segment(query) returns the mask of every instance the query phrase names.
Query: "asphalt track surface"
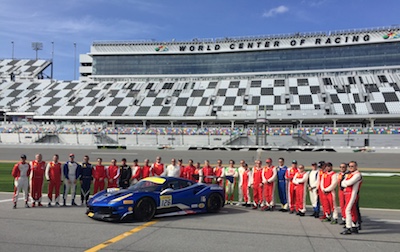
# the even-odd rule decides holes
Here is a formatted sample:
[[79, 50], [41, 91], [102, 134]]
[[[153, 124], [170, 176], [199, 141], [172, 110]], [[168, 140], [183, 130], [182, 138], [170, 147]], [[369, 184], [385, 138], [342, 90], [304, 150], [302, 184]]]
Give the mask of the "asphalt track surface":
[[18, 209], [12, 209], [11, 193], [0, 193], [0, 251], [85, 251], [100, 246], [104, 248], [100, 251], [235, 251], [361, 251], [399, 251], [400, 245], [400, 210], [380, 210], [362, 209], [363, 219], [363, 228], [359, 234], [353, 234], [345, 236], [339, 234], [342, 230], [342, 226], [325, 223], [308, 216], [302, 217], [277, 211], [271, 212], [264, 212], [239, 206], [226, 206], [219, 213], [159, 218], [155, 219], [155, 223], [147, 223], [148, 227], [142, 227], [143, 223], [138, 222], [120, 223], [110, 223], [93, 220], [86, 216], [84, 207], [37, 207], [27, 209], [23, 207], [23, 200], [19, 200]]
[[[39, 207], [27, 209], [23, 207], [23, 199], [19, 200], [17, 209], [12, 209], [11, 193], [0, 193], [0, 251], [94, 251], [101, 247], [101, 251], [271, 251], [364, 251], [400, 251], [400, 210], [362, 209], [363, 221], [361, 233], [344, 236], [339, 234], [342, 230], [342, 226], [325, 223], [308, 216], [302, 217], [277, 211], [271, 212], [264, 212], [243, 207], [227, 205], [219, 213], [157, 218], [154, 223], [131, 222], [127, 223], [109, 223], [92, 220], [85, 215], [85, 207]], [[50, 160], [53, 153], [58, 153], [62, 160], [66, 160], [69, 153], [75, 153], [79, 162], [85, 154], [92, 158], [101, 157], [107, 162], [112, 158], [119, 160], [125, 156], [128, 160], [149, 158], [153, 160], [159, 154], [167, 164], [170, 158], [182, 158], [186, 161], [190, 158], [197, 162], [208, 158], [213, 164], [219, 157], [226, 163], [230, 159], [237, 161], [244, 158], [249, 164], [260, 155], [262, 160], [270, 156], [275, 160], [282, 155], [289, 163], [293, 159], [305, 164], [321, 160], [332, 161], [336, 166], [342, 161], [357, 160], [361, 169], [370, 169], [383, 168], [391, 170], [400, 171], [397, 165], [398, 155], [371, 153], [356, 153], [352, 154], [326, 153], [246, 152], [150, 150], [110, 150], [82, 149], [74, 147], [69, 149], [50, 148], [0, 148], [0, 160], [14, 162], [23, 153], [27, 155], [29, 160], [33, 159], [35, 153], [41, 152], [46, 160]], [[47, 206], [47, 200], [42, 201]], [[43, 199], [47, 198], [44, 194]]]
[[59, 154], [61, 163], [67, 161], [69, 153], [74, 153], [78, 162], [82, 161], [84, 155], [89, 155], [91, 163], [95, 163], [97, 158], [101, 157], [105, 165], [109, 164], [112, 158], [116, 158], [118, 163], [122, 158], [126, 158], [130, 165], [136, 157], [141, 163], [146, 158], [154, 162], [157, 155], [161, 156], [164, 163], [166, 164], [170, 163], [171, 158], [182, 159], [185, 165], [189, 158], [202, 164], [207, 158], [212, 164], [216, 164], [217, 159], [221, 159], [226, 166], [231, 158], [238, 164], [241, 159], [244, 159], [251, 167], [255, 160], [259, 158], [264, 162], [270, 156], [276, 165], [279, 157], [285, 158], [286, 165], [289, 165], [293, 159], [297, 160], [299, 164], [303, 164], [309, 168], [312, 162], [317, 162], [322, 160], [332, 162], [337, 171], [341, 162], [348, 162], [354, 160], [358, 162], [359, 170], [364, 171], [372, 170], [381, 171], [400, 172], [400, 163], [399, 154], [391, 153], [346, 153], [324, 152], [295, 152], [273, 151], [217, 151], [195, 150], [190, 151], [174, 150], [156, 150], [142, 149], [128, 150], [98, 149], [81, 146], [63, 147], [53, 146], [52, 148], [40, 146], [16, 147], [10, 147], [0, 146], [0, 162], [14, 162], [18, 161], [21, 154], [26, 154], [28, 160], [33, 160], [36, 153], [42, 153], [44, 160], [51, 160], [53, 154]]

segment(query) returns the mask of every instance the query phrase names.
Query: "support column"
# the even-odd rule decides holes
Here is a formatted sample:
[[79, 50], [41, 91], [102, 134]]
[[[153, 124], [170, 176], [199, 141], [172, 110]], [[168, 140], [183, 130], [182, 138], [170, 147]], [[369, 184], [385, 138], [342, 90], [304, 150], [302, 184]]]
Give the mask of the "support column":
[[337, 124], [337, 119], [332, 119], [333, 123], [333, 127], [335, 128]]
[[370, 123], [369, 127], [371, 128], [374, 127], [374, 123], [375, 119], [370, 119]]
[[231, 120], [231, 129], [233, 129], [235, 125], [235, 120]]
[[147, 127], [146, 126], [146, 120], [141, 121], [143, 122], [143, 126], [146, 130]]

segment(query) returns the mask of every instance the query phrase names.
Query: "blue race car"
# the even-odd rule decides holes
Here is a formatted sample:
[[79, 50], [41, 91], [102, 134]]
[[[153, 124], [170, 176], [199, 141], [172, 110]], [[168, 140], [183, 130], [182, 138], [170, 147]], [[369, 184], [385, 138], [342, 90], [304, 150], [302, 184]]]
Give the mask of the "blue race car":
[[155, 217], [191, 214], [209, 212], [218, 212], [224, 205], [224, 200], [225, 196], [223, 188], [215, 184], [202, 184], [181, 178], [167, 177], [149, 177], [141, 180], [136, 184], [127, 189], [111, 188], [100, 192], [93, 196], [88, 202], [87, 215], [93, 219], [111, 221], [119, 221], [126, 220], [132, 217], [139, 221], [147, 221]]

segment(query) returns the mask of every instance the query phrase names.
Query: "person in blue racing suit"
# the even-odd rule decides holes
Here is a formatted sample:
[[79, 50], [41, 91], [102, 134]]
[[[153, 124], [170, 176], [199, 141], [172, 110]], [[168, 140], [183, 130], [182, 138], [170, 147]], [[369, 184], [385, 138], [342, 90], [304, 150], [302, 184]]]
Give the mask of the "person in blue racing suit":
[[281, 204], [281, 209], [278, 211], [286, 212], [288, 211], [287, 196], [287, 182], [285, 176], [286, 171], [288, 166], [284, 165], [284, 158], [282, 158], [282, 157], [278, 159], [277, 173], [278, 181], [278, 191]]

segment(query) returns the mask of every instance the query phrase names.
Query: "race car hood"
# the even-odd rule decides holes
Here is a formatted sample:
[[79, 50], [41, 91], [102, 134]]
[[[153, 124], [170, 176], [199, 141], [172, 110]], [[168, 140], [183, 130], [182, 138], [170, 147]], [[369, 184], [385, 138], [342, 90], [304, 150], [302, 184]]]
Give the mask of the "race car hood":
[[111, 204], [119, 202], [123, 202], [125, 200], [132, 200], [137, 193], [149, 191], [145, 188], [143, 188], [138, 190], [134, 190], [115, 188], [108, 188], [108, 189], [101, 192], [97, 194], [89, 201], [89, 205], [98, 204]]
[[126, 199], [130, 199], [134, 194], [134, 192], [130, 190], [115, 188], [110, 188], [106, 190], [105, 190], [100, 193], [96, 194], [90, 201], [89, 204], [107, 204], [114, 203], [125, 200]]

